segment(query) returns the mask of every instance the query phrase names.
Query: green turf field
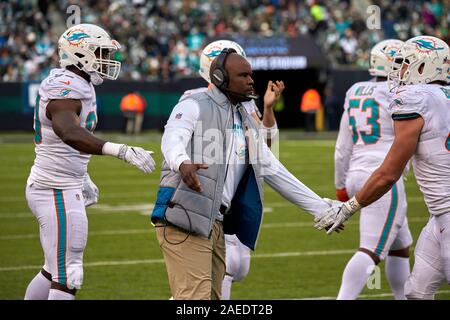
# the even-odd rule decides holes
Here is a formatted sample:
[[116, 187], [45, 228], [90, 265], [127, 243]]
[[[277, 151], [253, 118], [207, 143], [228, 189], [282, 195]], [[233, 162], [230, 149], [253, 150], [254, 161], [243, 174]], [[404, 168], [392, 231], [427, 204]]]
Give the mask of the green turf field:
[[[167, 278], [160, 250], [149, 217], [152, 205], [155, 200], [159, 178], [159, 172], [146, 176], [133, 167], [110, 157], [93, 156], [89, 166], [90, 175], [100, 189], [100, 202], [88, 209], [89, 229], [88, 245], [85, 254], [84, 285], [77, 295], [78, 299], [168, 299], [170, 295]], [[249, 276], [242, 282], [234, 285], [232, 295], [233, 299], [295, 299], [336, 297], [339, 288], [341, 276], [344, 267], [358, 245], [358, 231], [357, 218], [348, 224], [344, 233], [328, 236], [313, 229], [311, 216], [286, 201], [274, 191], [266, 186], [264, 222], [257, 249], [253, 254]], [[25, 183], [34, 158], [34, 148], [31, 134], [0, 136], [0, 175], [1, 179], [0, 192], [0, 299], [22, 299], [28, 283], [39, 270], [44, 262], [38, 236], [38, 225], [28, 208], [24, 195]], [[281, 160], [291, 172], [320, 195], [334, 197], [333, 170], [334, 140], [290, 140], [282, 140], [280, 147]], [[415, 240], [427, 220], [427, 210], [411, 174], [407, 182], [410, 227]], [[133, 139], [115, 135], [112, 141], [136, 144], [155, 151], [155, 159], [160, 169], [161, 158], [159, 134], [147, 134]], [[393, 299], [382, 269], [380, 289], [364, 289], [362, 299]], [[450, 288], [444, 285], [438, 295], [437, 299], [450, 299]]]

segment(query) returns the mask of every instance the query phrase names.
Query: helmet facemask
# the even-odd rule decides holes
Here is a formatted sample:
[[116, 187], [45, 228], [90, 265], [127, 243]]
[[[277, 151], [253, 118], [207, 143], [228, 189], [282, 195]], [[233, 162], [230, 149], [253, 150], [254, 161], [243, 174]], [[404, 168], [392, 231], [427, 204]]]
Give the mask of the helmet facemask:
[[445, 81], [448, 71], [445, 65], [445, 61], [449, 51], [448, 46], [441, 40], [437, 38], [429, 36], [420, 36], [408, 40], [397, 53], [391, 67], [391, 71], [388, 75], [389, 87], [391, 91], [403, 85], [418, 84], [427, 84], [436, 81]]
[[98, 46], [94, 51], [95, 59], [93, 65], [92, 63], [92, 68], [103, 78], [112, 80], [116, 80], [120, 72], [121, 64], [120, 62], [115, 60], [111, 59], [111, 55], [118, 49], [113, 46]]

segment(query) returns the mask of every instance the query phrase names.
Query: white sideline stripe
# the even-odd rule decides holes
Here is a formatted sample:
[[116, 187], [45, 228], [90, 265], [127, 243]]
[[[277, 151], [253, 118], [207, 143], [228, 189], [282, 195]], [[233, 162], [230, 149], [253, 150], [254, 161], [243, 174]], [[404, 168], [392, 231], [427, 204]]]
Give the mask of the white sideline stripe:
[[[151, 229], [138, 229], [116, 230], [111, 230], [97, 231], [89, 232], [89, 236], [108, 235], [120, 235], [139, 234], [143, 234], [147, 233], [152, 232], [154, 231], [152, 227]], [[36, 234], [32, 233], [34, 234], [24, 234], [12, 235], [0, 236], [0, 240], [12, 240], [25, 239], [38, 238], [40, 234]]]
[[[154, 228], [150, 228], [148, 229], [137, 229], [115, 230], [111, 230], [95, 231], [89, 232], [89, 236], [115, 235], [143, 234], [154, 232]], [[313, 221], [309, 222], [298, 222], [276, 223], [271, 223], [263, 224], [262, 227], [263, 229], [282, 228], [292, 228], [313, 227]], [[8, 235], [0, 236], [0, 240], [12, 240], [27, 239], [38, 238], [40, 234], [34, 233], [30, 234], [24, 234]], [[409, 223], [416, 223], [425, 222], [429, 219], [420, 217], [407, 219]], [[346, 223], [346, 225], [355, 225], [359, 224], [359, 221], [353, 221], [353, 220]]]
[[[339, 255], [344, 254], [350, 254], [355, 252], [355, 249], [348, 249], [344, 250], [317, 251], [295, 252], [290, 252], [267, 254], [255, 254], [251, 257], [255, 259], [260, 258], [276, 258], [287, 257], [310, 256]], [[86, 263], [85, 262], [84, 267], [114, 266], [128, 265], [149, 264], [163, 264], [165, 260], [161, 259], [146, 259], [144, 260], [130, 260], [108, 261], [102, 261]], [[0, 267], [0, 272], [15, 271], [34, 269], [38, 269], [42, 268], [42, 265], [36, 265], [32, 266], [26, 266], [4, 267]]]
[[[100, 189], [100, 196], [102, 200], [101, 201], [105, 199], [127, 199], [133, 197], [147, 197], [152, 196], [153, 193], [149, 185], [149, 187], [148, 191], [131, 192], [113, 193], [106, 193], [102, 194]], [[26, 201], [25, 196], [0, 196], [0, 202], [5, 203], [11, 203], [22, 202], [26, 203]], [[119, 187], [119, 184], [116, 185]]]
[[[394, 295], [391, 293], [382, 293], [380, 294], [363, 294], [358, 296], [358, 298], [363, 298], [382, 297], [391, 297]], [[320, 297], [315, 297], [301, 298], [297, 300], [336, 300], [337, 297], [327, 296], [324, 296]], [[450, 293], [450, 290], [440, 290], [435, 293], [437, 294], [443, 294]]]
[[[88, 210], [88, 215], [109, 214], [115, 213], [116, 214], [128, 214], [127, 210], [128, 211], [139, 211], [143, 208], [151, 210], [153, 203], [150, 202], [146, 204], [140, 204], [136, 205], [130, 204], [125, 204], [107, 205], [99, 204], [95, 205]], [[286, 201], [287, 202], [270, 202], [266, 203], [266, 207], [264, 209], [266, 213], [280, 213], [272, 208], [281, 208], [283, 207], [296, 206], [291, 203]], [[29, 212], [19, 212], [11, 214], [9, 213], [0, 213], [0, 219], [9, 219], [30, 218], [34, 218], [30, 210]], [[410, 197], [407, 199], [409, 203], [423, 203], [423, 197]], [[117, 198], [118, 194], [111, 194], [110, 196], [102, 198]], [[134, 195], [144, 196], [148, 196], [148, 194], [137, 193]], [[145, 211], [145, 214], [150, 214], [150, 211]], [[21, 198], [20, 202], [25, 201], [24, 198]], [[132, 197], [129, 193], [126, 197]], [[10, 202], [17, 202], [15, 201], [7, 201]]]
[[[106, 199], [126, 199], [134, 197], [141, 197], [145, 198], [152, 197], [155, 193], [149, 187], [148, 191], [131, 192], [121, 193], [101, 193], [100, 198], [102, 202]], [[0, 203], [26, 203], [25, 196], [10, 196], [0, 196]], [[332, 186], [328, 185], [318, 185], [313, 188], [316, 191], [325, 191], [334, 190]], [[407, 197], [407, 201], [416, 203], [417, 202], [424, 202], [423, 197], [419, 196], [413, 197]], [[289, 206], [293, 204], [288, 201], [283, 202], [272, 202], [277, 206]], [[279, 194], [271, 188], [266, 188], [264, 193]], [[267, 205], [272, 205], [272, 203], [268, 202]]]

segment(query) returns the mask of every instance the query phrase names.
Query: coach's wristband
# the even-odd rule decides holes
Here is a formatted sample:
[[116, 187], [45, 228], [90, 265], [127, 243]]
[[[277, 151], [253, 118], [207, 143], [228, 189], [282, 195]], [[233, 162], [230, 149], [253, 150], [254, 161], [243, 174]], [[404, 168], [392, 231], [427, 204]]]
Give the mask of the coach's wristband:
[[124, 144], [119, 144], [108, 142], [107, 142], [103, 145], [102, 150], [102, 154], [104, 155], [108, 155], [116, 157], [119, 157], [120, 151]]

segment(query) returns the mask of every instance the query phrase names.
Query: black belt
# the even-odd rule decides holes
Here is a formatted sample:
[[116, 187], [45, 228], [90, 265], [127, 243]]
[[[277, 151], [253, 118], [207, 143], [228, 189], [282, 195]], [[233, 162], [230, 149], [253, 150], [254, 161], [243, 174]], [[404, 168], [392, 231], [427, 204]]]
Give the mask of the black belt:
[[222, 215], [225, 215], [227, 211], [228, 207], [222, 204], [219, 210]]

